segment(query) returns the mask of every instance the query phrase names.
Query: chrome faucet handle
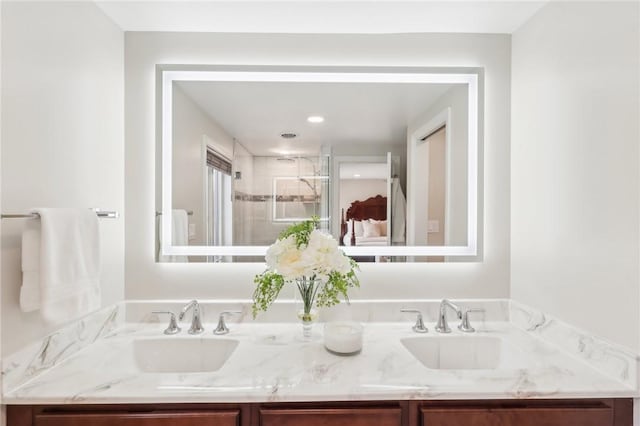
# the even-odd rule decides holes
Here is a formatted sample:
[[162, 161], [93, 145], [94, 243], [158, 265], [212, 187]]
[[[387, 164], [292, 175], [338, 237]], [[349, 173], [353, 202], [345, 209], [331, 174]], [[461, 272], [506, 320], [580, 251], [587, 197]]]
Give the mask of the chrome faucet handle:
[[446, 308], [448, 307], [452, 309], [456, 312], [458, 319], [462, 319], [462, 311], [458, 306], [447, 299], [443, 299], [440, 304], [438, 319], [438, 321], [435, 328], [437, 332], [446, 334], [451, 332], [446, 316]]
[[227, 334], [230, 331], [225, 322], [225, 315], [240, 314], [242, 314], [242, 311], [222, 311], [219, 316], [219, 320], [217, 326], [213, 332], [214, 334], [219, 335]]
[[170, 318], [168, 327], [164, 330], [164, 334], [169, 335], [178, 334], [181, 330], [181, 329], [178, 325], [176, 320], [176, 316], [173, 312], [169, 311], [152, 311], [153, 314], [166, 314], [170, 315]]
[[186, 304], [182, 309], [179, 315], [179, 320], [182, 320], [189, 309], [193, 309], [193, 313], [191, 325], [188, 331], [188, 333], [193, 335], [203, 333], [204, 329], [202, 325], [202, 315], [200, 306], [197, 300], [193, 300]]
[[476, 313], [485, 312], [485, 309], [477, 308], [472, 308], [470, 309], [466, 309], [463, 311], [461, 323], [457, 326], [460, 331], [468, 333], [475, 332], [475, 329], [471, 325], [469, 321], [469, 313]]
[[424, 325], [423, 318], [421, 311], [416, 309], [402, 309], [399, 311], [407, 313], [415, 313], [417, 316], [416, 322], [414, 326], [412, 328], [413, 331], [417, 333], [427, 333], [428, 331], [427, 327]]

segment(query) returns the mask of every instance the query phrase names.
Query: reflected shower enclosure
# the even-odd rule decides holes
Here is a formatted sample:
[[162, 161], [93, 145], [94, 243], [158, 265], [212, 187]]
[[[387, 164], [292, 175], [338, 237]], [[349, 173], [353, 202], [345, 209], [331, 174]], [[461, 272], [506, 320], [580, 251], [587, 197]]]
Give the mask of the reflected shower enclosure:
[[[237, 167], [234, 171], [240, 173], [241, 178], [234, 181], [234, 213], [233, 217], [234, 229], [234, 245], [270, 245], [276, 240], [280, 233], [292, 223], [307, 219], [312, 216], [319, 216], [322, 229], [328, 229], [328, 221], [330, 208], [329, 201], [328, 156], [300, 156], [302, 157], [282, 156], [253, 156], [252, 163], [236, 161]], [[243, 146], [236, 146], [235, 152], [244, 152]]]

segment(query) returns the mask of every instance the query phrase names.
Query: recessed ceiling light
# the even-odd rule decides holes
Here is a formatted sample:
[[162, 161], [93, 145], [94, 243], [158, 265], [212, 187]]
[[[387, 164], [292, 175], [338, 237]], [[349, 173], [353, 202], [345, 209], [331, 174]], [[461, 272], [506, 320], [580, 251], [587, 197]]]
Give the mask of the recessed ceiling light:
[[324, 122], [324, 117], [320, 116], [309, 116], [307, 119], [308, 122], [313, 123], [320, 123]]
[[353, 176], [354, 178], [358, 178], [362, 175], [358, 174], [354, 174]]

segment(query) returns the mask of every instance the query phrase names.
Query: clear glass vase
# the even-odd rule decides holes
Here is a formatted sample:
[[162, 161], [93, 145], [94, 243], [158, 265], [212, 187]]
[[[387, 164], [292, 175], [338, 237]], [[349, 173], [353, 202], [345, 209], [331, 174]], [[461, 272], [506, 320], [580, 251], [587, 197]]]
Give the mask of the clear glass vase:
[[299, 304], [296, 308], [298, 317], [302, 324], [303, 333], [302, 334], [303, 340], [308, 341], [312, 339], [312, 332], [313, 326], [318, 316], [317, 310], [313, 308], [316, 296], [323, 284], [321, 280], [313, 278], [302, 277], [295, 280], [300, 298]]

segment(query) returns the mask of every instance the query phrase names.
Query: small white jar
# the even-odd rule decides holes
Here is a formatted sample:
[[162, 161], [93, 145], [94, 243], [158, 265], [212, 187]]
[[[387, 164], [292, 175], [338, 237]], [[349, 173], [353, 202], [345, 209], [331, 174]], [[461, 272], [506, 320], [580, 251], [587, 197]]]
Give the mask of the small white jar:
[[324, 344], [326, 349], [331, 352], [341, 355], [354, 355], [361, 351], [363, 343], [363, 326], [356, 322], [346, 321], [327, 322], [324, 327]]

